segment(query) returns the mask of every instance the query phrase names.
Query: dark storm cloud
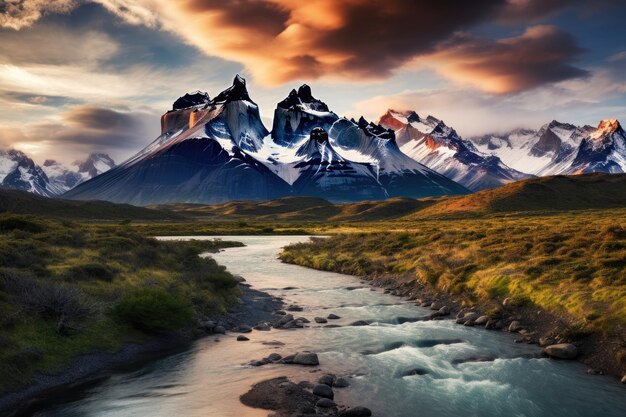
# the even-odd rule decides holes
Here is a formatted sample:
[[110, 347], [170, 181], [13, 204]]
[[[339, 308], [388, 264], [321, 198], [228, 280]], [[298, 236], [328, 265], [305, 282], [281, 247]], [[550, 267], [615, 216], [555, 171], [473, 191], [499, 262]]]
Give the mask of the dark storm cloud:
[[459, 35], [439, 47], [440, 51], [433, 56], [444, 64], [442, 71], [448, 76], [461, 82], [473, 84], [482, 89], [494, 93], [512, 93], [534, 88], [541, 85], [576, 78], [587, 77], [589, 73], [570, 64], [583, 52], [572, 36], [552, 26], [536, 26], [528, 29], [520, 36], [496, 40], [478, 38], [468, 35]]
[[72, 109], [64, 115], [64, 119], [69, 123], [77, 127], [93, 130], [120, 131], [136, 129], [140, 126], [140, 121], [131, 114], [105, 108], [86, 106], [80, 106]]

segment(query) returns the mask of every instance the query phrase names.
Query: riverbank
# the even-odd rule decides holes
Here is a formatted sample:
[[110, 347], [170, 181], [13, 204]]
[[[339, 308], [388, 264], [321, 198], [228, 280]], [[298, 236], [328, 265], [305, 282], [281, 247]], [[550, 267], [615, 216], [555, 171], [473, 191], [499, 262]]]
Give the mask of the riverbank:
[[[82, 390], [107, 378], [118, 370], [128, 371], [139, 368], [149, 362], [188, 349], [197, 340], [204, 337], [220, 337], [223, 330], [211, 328], [209, 332], [204, 323], [198, 323], [197, 327], [182, 331], [154, 337], [141, 343], [126, 343], [117, 352], [94, 352], [81, 355], [75, 358], [71, 363], [55, 374], [40, 374], [35, 376], [35, 382], [23, 389], [0, 396], [0, 415], [10, 417], [26, 416], [47, 406], [79, 397]], [[238, 302], [226, 315], [214, 319], [215, 326], [220, 326], [227, 330], [233, 330], [243, 326], [255, 326], [258, 322], [275, 320], [275, 311], [282, 309], [283, 305], [281, 301], [263, 292], [252, 289], [245, 283], [240, 283], [241, 296]]]
[[563, 214], [554, 216], [510, 217], [479, 219], [435, 220], [411, 224], [411, 230], [382, 233], [376, 231], [339, 235], [289, 246], [279, 255], [283, 261], [303, 266], [364, 277], [399, 294], [418, 298], [425, 302], [439, 301], [456, 314], [461, 311], [476, 313], [482, 326], [488, 325], [483, 320], [494, 320], [489, 326], [499, 322], [498, 327], [508, 328], [515, 320], [520, 342], [548, 344], [561, 342], [577, 344], [579, 359], [588, 365], [591, 373], [606, 373], [622, 378], [626, 371], [626, 267], [623, 260], [626, 246], [626, 229], [615, 225], [611, 216], [583, 215]]

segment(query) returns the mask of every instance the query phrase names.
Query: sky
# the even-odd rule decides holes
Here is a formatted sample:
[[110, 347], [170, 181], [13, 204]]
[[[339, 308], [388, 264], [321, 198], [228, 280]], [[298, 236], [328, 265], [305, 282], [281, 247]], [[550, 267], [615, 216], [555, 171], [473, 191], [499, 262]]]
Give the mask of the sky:
[[567, 123], [596, 125], [603, 118], [626, 119], [626, 1], [618, 0], [579, 1], [575, 0], [197, 0], [0, 0], [0, 148], [19, 148], [39, 162], [52, 158], [68, 164], [93, 152], [107, 152], [120, 163], [159, 136], [161, 114], [170, 109], [174, 100], [188, 91], [204, 90], [212, 97], [229, 86], [237, 73], [246, 78], [250, 96], [259, 106], [266, 125], [270, 126], [275, 104], [304, 82], [338, 115], [375, 120], [389, 108], [439, 117], [465, 137], [523, 127], [536, 129], [554, 119]]

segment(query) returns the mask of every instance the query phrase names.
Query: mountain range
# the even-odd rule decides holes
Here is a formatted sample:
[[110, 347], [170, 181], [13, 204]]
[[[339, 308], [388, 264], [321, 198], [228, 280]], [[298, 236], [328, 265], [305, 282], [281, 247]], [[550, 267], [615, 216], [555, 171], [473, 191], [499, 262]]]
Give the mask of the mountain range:
[[603, 120], [597, 128], [553, 121], [536, 130], [522, 129], [464, 139], [442, 120], [430, 115], [423, 117], [412, 111], [389, 110], [374, 122], [339, 117], [321, 100], [313, 96], [310, 86], [305, 84], [291, 91], [275, 108], [272, 130], [268, 131], [261, 119], [258, 106], [251, 98], [243, 78], [236, 76], [232, 85], [212, 98], [205, 92], [198, 91], [180, 96], [161, 118], [161, 136], [118, 167], [106, 154], [91, 154], [87, 160], [66, 167], [49, 159], [40, 167], [20, 151], [4, 151], [0, 155], [1, 187], [22, 189], [46, 196], [62, 195], [67, 198], [111, 201], [138, 205], [184, 203], [212, 204], [235, 200], [267, 200], [291, 196], [323, 197], [333, 202], [349, 202], [403, 197], [416, 198], [466, 194], [537, 176], [599, 172], [615, 173], [626, 172], [626, 134], [617, 120]]
[[61, 195], [79, 184], [103, 173], [115, 166], [115, 162], [105, 153], [92, 153], [85, 160], [75, 161], [70, 167], [53, 160], [46, 160], [42, 166], [37, 164], [23, 152], [15, 149], [9, 149], [0, 151], [0, 188], [22, 190], [48, 197]]

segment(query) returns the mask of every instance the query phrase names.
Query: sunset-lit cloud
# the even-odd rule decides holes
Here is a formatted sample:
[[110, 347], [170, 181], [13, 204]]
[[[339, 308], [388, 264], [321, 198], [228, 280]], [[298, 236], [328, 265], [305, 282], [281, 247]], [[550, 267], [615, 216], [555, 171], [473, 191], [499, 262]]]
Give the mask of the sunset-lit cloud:
[[626, 5], [610, 0], [587, 2], [579, 0], [482, 0], [461, 2], [450, 0], [0, 0], [0, 135], [0, 145], [31, 151], [39, 158], [71, 159], [94, 148], [111, 152], [119, 160], [152, 141], [159, 131], [159, 117], [177, 97], [189, 91], [202, 90], [216, 96], [238, 72], [247, 78], [250, 94], [259, 105], [262, 117], [269, 125], [276, 104], [294, 87], [305, 82], [339, 115], [376, 117], [390, 107], [416, 110], [443, 118], [464, 135], [521, 126], [536, 127], [552, 117], [575, 123], [590, 123], [601, 117], [626, 117], [626, 87], [623, 16]]

